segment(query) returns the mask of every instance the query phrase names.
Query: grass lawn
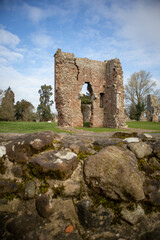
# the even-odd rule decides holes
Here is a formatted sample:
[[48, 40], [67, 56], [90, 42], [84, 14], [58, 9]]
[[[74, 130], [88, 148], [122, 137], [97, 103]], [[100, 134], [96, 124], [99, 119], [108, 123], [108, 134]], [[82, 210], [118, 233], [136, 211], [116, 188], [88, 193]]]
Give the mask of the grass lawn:
[[67, 131], [57, 128], [57, 123], [39, 122], [10, 122], [0, 121], [0, 132], [3, 133], [25, 133], [40, 132], [50, 130], [54, 132], [67, 132]]
[[[70, 132], [57, 128], [57, 123], [39, 122], [8, 122], [0, 121], [0, 133], [25, 133], [38, 132], [50, 130], [54, 132], [66, 132], [70, 133]], [[157, 130], [159, 133], [160, 131], [160, 121], [159, 123], [151, 122], [140, 122], [135, 121], [131, 122], [127, 122], [128, 127], [131, 128], [142, 129]], [[99, 128], [79, 127], [75, 128], [77, 129], [81, 129], [86, 131], [99, 132], [113, 132], [118, 130], [121, 131], [127, 131], [127, 129], [121, 129], [103, 128]]]
[[[96, 127], [76, 127], [76, 129], [81, 129], [86, 131], [99, 132], [99, 133], [102, 132], [114, 132], [118, 130], [116, 129], [110, 128]], [[125, 131], [127, 130], [121, 129], [117, 129], [120, 131]]]
[[144, 129], [152, 130], [156, 130], [160, 132], [160, 122], [151, 122], [141, 121], [143, 122], [138, 121], [132, 121], [134, 122], [129, 122], [125, 123], [127, 124], [129, 128]]
[[[128, 128], [142, 129], [151, 130], [158, 130], [156, 131], [160, 132], [160, 122], [156, 123], [157, 122], [144, 122], [135, 121], [131, 122], [127, 122]], [[99, 132], [106, 132], [123, 131], [128, 131], [128, 129], [117, 129], [98, 127], [96, 128], [92, 127], [94, 128], [84, 127], [77, 127], [77, 129], [82, 129], [86, 131]]]

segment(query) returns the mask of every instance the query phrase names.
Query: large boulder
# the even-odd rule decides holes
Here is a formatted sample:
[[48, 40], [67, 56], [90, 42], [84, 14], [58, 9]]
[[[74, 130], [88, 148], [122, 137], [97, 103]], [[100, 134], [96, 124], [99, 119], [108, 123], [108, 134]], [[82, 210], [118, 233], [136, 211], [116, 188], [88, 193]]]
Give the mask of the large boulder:
[[14, 140], [6, 145], [6, 154], [7, 154], [10, 161], [16, 162], [23, 163], [28, 161], [29, 157], [36, 153], [40, 152], [44, 150], [50, 146], [52, 146], [53, 141], [56, 136], [56, 134], [51, 131], [45, 131], [47, 132], [33, 133], [22, 136], [17, 139]]
[[29, 161], [29, 165], [33, 174], [34, 175], [39, 178], [43, 178], [45, 176], [49, 176], [50, 178], [57, 179], [66, 179], [71, 176], [71, 175], [78, 165], [77, 154], [74, 153], [67, 149], [66, 151], [65, 149], [58, 152], [54, 151], [49, 151], [38, 154], [32, 157]]
[[100, 151], [100, 152], [95, 155], [90, 157], [85, 163], [84, 169], [85, 179], [87, 183], [92, 189], [98, 193], [102, 193], [107, 197], [117, 200], [128, 200], [130, 199], [138, 201], [144, 199], [143, 185], [143, 181], [140, 174], [138, 170], [137, 161], [133, 154], [129, 151], [116, 146], [110, 146]]
[[130, 150], [134, 153], [135, 153], [135, 154], [137, 158], [142, 158], [151, 154], [152, 152], [152, 148], [150, 147], [151, 146], [143, 142], [138, 142], [140, 143], [129, 143], [128, 146]]

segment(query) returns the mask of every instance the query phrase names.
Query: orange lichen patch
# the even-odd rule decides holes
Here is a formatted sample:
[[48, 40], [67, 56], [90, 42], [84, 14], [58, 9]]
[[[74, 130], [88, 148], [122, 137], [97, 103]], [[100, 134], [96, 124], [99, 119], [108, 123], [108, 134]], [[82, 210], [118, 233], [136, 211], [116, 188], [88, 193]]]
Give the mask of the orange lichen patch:
[[68, 225], [70, 226], [66, 227], [65, 231], [66, 233], [70, 233], [73, 232], [74, 228], [72, 225]]

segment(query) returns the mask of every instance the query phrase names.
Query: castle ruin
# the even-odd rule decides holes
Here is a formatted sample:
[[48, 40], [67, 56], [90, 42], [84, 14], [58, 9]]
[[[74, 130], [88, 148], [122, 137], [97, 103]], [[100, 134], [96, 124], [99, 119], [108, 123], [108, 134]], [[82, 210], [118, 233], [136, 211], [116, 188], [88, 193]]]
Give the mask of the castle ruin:
[[123, 74], [121, 64], [118, 58], [111, 60], [102, 62], [100, 61], [91, 60], [86, 58], [75, 58], [73, 53], [62, 52], [59, 48], [55, 54], [55, 96], [56, 108], [58, 112], [58, 126], [70, 126], [72, 127], [83, 126], [83, 114], [81, 110], [81, 106], [82, 86], [86, 83], [88, 87], [87, 88], [90, 94], [91, 98], [90, 117], [89, 121], [91, 126], [96, 127], [119, 128], [126, 127], [125, 119], [126, 121], [124, 101]]
[[150, 121], [157, 122], [159, 121], [160, 109], [159, 97], [155, 95], [148, 95], [147, 98], [147, 120]]

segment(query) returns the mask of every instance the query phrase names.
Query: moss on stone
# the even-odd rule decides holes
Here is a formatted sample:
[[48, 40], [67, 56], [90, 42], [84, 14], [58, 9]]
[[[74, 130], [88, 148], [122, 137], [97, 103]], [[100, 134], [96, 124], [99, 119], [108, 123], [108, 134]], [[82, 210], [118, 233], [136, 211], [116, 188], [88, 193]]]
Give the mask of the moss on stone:
[[134, 211], [136, 207], [137, 204], [133, 203], [135, 202], [131, 202], [127, 205], [126, 209], [130, 211]]
[[122, 216], [121, 212], [122, 208], [120, 206], [120, 202], [118, 201], [113, 200], [100, 195], [94, 192], [94, 193], [92, 192], [90, 196], [95, 206], [98, 207], [100, 205], [101, 205], [105, 208], [109, 208], [113, 210], [114, 216], [111, 223], [112, 225], [118, 223], [120, 224], [121, 222]]
[[130, 137], [137, 137], [137, 132], [133, 132], [129, 133], [125, 132], [115, 132], [117, 133], [113, 134], [112, 138], [119, 138], [124, 139]]
[[24, 183], [22, 182], [17, 184], [18, 186], [18, 191], [20, 192], [24, 191]]
[[44, 184], [40, 185], [38, 192], [38, 193], [42, 193], [43, 194], [47, 192], [49, 187], [49, 184], [45, 181], [44, 180]]
[[45, 179], [44, 175], [42, 171], [42, 167], [38, 165], [29, 164], [29, 174], [34, 177], [38, 178], [40, 180], [44, 180]]
[[7, 168], [4, 164], [3, 160], [0, 158], [0, 174], [5, 174]]
[[77, 156], [78, 161], [82, 161], [80, 160], [84, 161], [85, 159], [86, 157], [87, 159], [87, 154], [82, 152], [79, 152]]
[[62, 142], [55, 139], [53, 141], [53, 147], [56, 151], [60, 151], [62, 147], [61, 143], [62, 145]]
[[81, 200], [82, 199], [83, 189], [82, 181], [80, 181], [80, 186], [78, 195], [76, 197], [77, 200]]
[[65, 187], [64, 188], [63, 184], [57, 187], [53, 187], [52, 189], [53, 191], [53, 195], [52, 198], [64, 197], [64, 193]]
[[139, 171], [145, 171], [144, 165], [148, 163], [147, 162], [145, 158], [140, 158], [142, 159], [138, 159], [138, 167]]
[[53, 179], [61, 180], [65, 178], [66, 176], [66, 172], [65, 171], [61, 171], [58, 169], [56, 170], [50, 170], [45, 174], [48, 176]]
[[47, 176], [52, 179], [62, 180], [63, 179], [66, 177], [66, 173], [65, 171], [61, 171], [58, 169], [53, 170], [49, 170], [46, 172], [44, 172], [42, 167], [38, 165], [29, 164], [29, 171], [30, 175], [31, 175], [37, 178], [42, 181], [43, 179], [44, 181], [46, 176], [47, 178]]
[[11, 201], [15, 198], [19, 198], [19, 197], [17, 193], [12, 193], [14, 192], [10, 193], [0, 193], [0, 198], [7, 199], [5, 200]]
[[121, 147], [126, 143], [123, 142], [119, 142], [114, 146]]
[[98, 145], [93, 145], [92, 149], [93, 147], [93, 151], [94, 149], [97, 153], [98, 152], [103, 149], [102, 148], [102, 147]]
[[141, 202], [141, 205], [146, 215], [149, 214], [153, 213], [153, 212], [157, 213], [155, 212], [160, 212], [160, 206], [157, 206], [152, 204], [148, 202]]

